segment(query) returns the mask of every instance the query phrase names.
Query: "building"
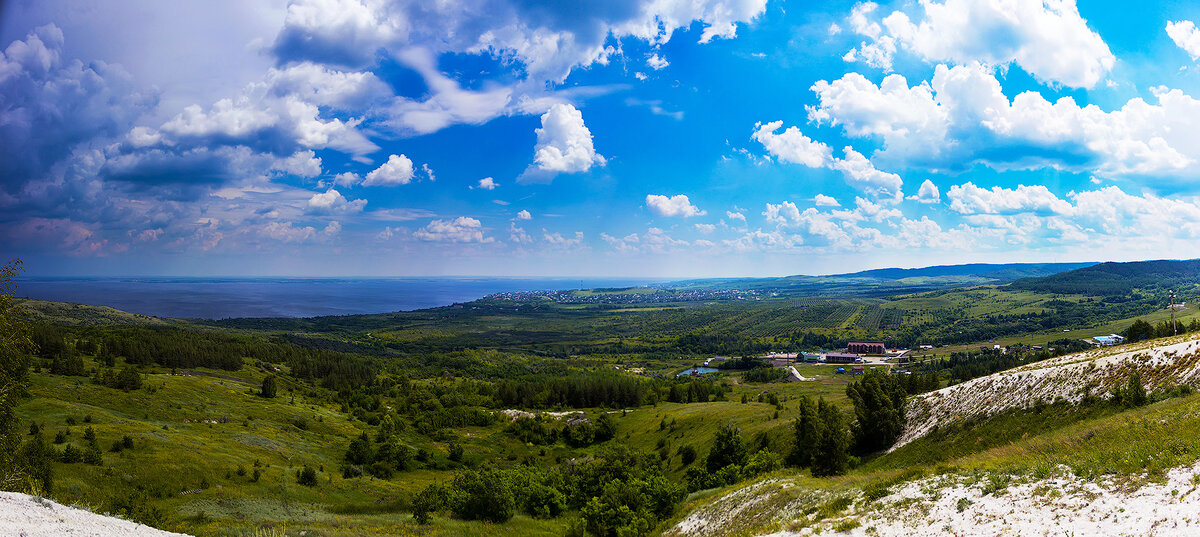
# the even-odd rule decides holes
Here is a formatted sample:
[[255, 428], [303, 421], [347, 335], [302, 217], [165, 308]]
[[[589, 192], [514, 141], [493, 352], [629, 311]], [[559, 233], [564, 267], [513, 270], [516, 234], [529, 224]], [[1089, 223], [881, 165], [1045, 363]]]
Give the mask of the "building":
[[856, 365], [851, 367], [851, 375], [864, 375], [865, 373], [864, 366], [860, 365]]
[[1100, 346], [1108, 346], [1123, 343], [1125, 337], [1115, 334], [1111, 334], [1107, 336], [1096, 336], [1091, 339]]
[[813, 353], [803, 353], [801, 359], [802, 362], [807, 363], [817, 363], [821, 361], [821, 355]]
[[860, 356], [856, 354], [846, 353], [825, 353], [825, 363], [851, 363], [860, 362], [861, 360]]
[[847, 351], [850, 353], [870, 355], [882, 355], [887, 353], [884, 343], [880, 342], [863, 342], [855, 341], [849, 343]]

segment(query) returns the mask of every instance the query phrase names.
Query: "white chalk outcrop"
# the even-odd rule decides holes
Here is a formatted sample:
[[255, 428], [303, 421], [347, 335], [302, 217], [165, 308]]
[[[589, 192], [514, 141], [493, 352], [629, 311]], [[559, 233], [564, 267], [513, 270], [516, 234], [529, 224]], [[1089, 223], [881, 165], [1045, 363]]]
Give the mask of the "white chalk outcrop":
[[82, 509], [64, 506], [55, 502], [20, 493], [0, 492], [0, 535], [18, 537], [189, 537], [184, 534], [168, 532], [118, 518], [98, 514]]
[[1057, 400], [1077, 402], [1089, 395], [1102, 398], [1108, 397], [1113, 387], [1126, 383], [1133, 371], [1138, 371], [1147, 390], [1172, 387], [1181, 383], [1200, 389], [1200, 339], [1183, 339], [1166, 345], [1163, 341], [1099, 349], [1054, 358], [1003, 371], [914, 397], [908, 403], [906, 428], [892, 450], [926, 435], [935, 428], [959, 421], [980, 418], [1013, 409], [1030, 407], [1040, 402], [1051, 403]]

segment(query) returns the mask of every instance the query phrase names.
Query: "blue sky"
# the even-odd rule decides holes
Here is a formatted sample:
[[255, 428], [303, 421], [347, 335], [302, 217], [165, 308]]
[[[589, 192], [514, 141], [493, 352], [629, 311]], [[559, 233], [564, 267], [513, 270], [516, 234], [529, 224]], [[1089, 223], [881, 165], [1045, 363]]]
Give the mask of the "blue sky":
[[838, 273], [869, 268], [975, 262], [1093, 261], [1199, 257], [1200, 75], [1200, 8], [1189, 4], [1046, 1], [784, 2], [773, 0], [636, 0], [569, 2], [454, 0], [435, 3], [367, 0], [171, 3], [149, 1], [4, 2], [0, 30], [0, 255], [22, 257], [31, 275], [551, 275], [691, 277]]

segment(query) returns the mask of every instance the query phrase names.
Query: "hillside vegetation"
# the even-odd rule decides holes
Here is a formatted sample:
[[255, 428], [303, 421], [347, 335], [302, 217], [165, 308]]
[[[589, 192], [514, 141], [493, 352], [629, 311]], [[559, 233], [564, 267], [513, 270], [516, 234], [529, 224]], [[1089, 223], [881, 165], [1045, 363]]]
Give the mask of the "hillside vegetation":
[[[1067, 481], [1118, 475], [1139, 484], [1192, 461], [1200, 446], [1171, 440], [1188, 422], [1199, 342], [1158, 339], [1076, 354], [1086, 335], [1128, 331], [1132, 340], [1170, 334], [1162, 286], [1148, 283], [1123, 295], [1066, 294], [1029, 287], [1045, 278], [1012, 285], [983, 285], [886, 296], [776, 296], [733, 293], [718, 300], [662, 301], [683, 292], [610, 290], [505, 296], [416, 312], [303, 319], [238, 319], [202, 322], [144, 318], [102, 308], [21, 300], [17, 309], [1, 309], [25, 343], [5, 345], [23, 389], [9, 424], [14, 466], [7, 487], [163, 528], [198, 535], [324, 535], [397, 534], [476, 535], [498, 531], [521, 535], [736, 534], [844, 529], [876, 519], [881, 532], [906, 501], [926, 501], [936, 514], [941, 498], [893, 497], [906, 487], [960, 487], [962, 496], [989, 482], [993, 495], [1022, 474]], [[758, 357], [763, 353], [839, 348], [852, 339], [879, 339], [893, 348], [928, 342], [944, 346], [869, 370], [861, 378], [837, 373], [834, 365], [796, 365], [800, 379]], [[1171, 456], [1153, 455], [1141, 438], [1125, 444], [1129, 417], [1171, 409], [1145, 436], [1173, 449]], [[734, 357], [715, 372], [697, 377], [676, 374], [716, 354]], [[1189, 303], [1196, 294], [1182, 268], [1173, 287]], [[1182, 331], [1199, 329], [1195, 308], [1177, 311]], [[1005, 351], [992, 349], [992, 340], [1014, 339]], [[1155, 263], [1146, 268], [1160, 275], [1171, 266]], [[978, 277], [970, 273], [906, 278]], [[1065, 437], [1083, 452], [1061, 448]]]

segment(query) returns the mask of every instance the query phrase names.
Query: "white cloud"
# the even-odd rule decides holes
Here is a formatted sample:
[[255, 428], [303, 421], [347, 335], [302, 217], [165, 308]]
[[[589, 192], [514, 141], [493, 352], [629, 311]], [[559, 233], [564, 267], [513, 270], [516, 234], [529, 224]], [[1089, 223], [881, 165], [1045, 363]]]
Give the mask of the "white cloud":
[[541, 128], [536, 129], [537, 139], [533, 169], [551, 175], [558, 173], [577, 173], [589, 171], [594, 164], [603, 166], [607, 161], [595, 151], [591, 133], [585, 125], [581, 112], [570, 104], [555, 104], [541, 118]]
[[793, 126], [789, 127], [779, 134], [774, 133], [782, 126], [783, 121], [776, 121], [765, 124], [758, 123], [752, 137], [763, 145], [769, 153], [782, 161], [800, 164], [813, 168], [819, 168], [827, 165], [832, 159], [830, 147], [820, 142], [815, 141], [801, 133], [797, 127]]
[[522, 228], [517, 226], [514, 222], [510, 222], [510, 241], [519, 244], [528, 244], [533, 242], [533, 238]]
[[1182, 20], [1177, 22], [1168, 21], [1166, 25], [1166, 32], [1175, 44], [1188, 53], [1192, 60], [1197, 60], [1200, 56], [1200, 31], [1191, 20]]
[[414, 176], [414, 169], [413, 162], [403, 154], [399, 155], [392, 154], [385, 163], [378, 168], [368, 173], [362, 183], [365, 186], [381, 185], [381, 186], [404, 185], [410, 183]]
[[531, 213], [527, 210], [522, 210], [517, 213], [516, 218], [518, 220], [531, 220], [532, 218]]
[[744, 224], [746, 223], [746, 219], [745, 215], [741, 212], [727, 211], [726, 214], [727, 218], [731, 221], [738, 220]]
[[271, 222], [261, 227], [261, 234], [272, 239], [284, 242], [302, 242], [313, 237], [316, 232], [314, 228], [310, 226], [302, 227], [294, 227], [291, 222]]
[[421, 167], [426, 176], [430, 182], [435, 182], [436, 178], [435, 174], [431, 167], [427, 164], [423, 163]]
[[850, 15], [851, 28], [869, 40], [846, 56], [848, 61], [862, 60], [881, 69], [890, 70], [892, 54], [901, 47], [930, 62], [980, 63], [997, 66], [1015, 63], [1042, 81], [1076, 87], [1091, 88], [1112, 70], [1115, 58], [1102, 38], [1088, 27], [1086, 21], [1081, 17], [1073, 0], [1016, 0], [1006, 1], [976, 0], [925, 0], [920, 3], [923, 13], [914, 22], [905, 12], [895, 11], [877, 21], [873, 16], [876, 5], [870, 2], [857, 4]]
[[[634, 253], [643, 252], [660, 254], [677, 250], [689, 246], [687, 241], [672, 238], [663, 229], [651, 227], [643, 234], [632, 233], [623, 237], [615, 237], [601, 232], [601, 238], [608, 243], [617, 251], [623, 253]], [[713, 244], [709, 241], [697, 241], [709, 246]]]
[[849, 136], [881, 138], [884, 147], [872, 159], [907, 166], [962, 170], [980, 162], [999, 170], [1053, 168], [1075, 171], [1093, 171], [1106, 175], [1163, 175], [1181, 177], [1195, 171], [1200, 151], [1200, 140], [1187, 134], [1200, 129], [1200, 102], [1178, 90], [1151, 88], [1158, 104], [1150, 104], [1139, 98], [1131, 99], [1121, 109], [1107, 112], [1092, 104], [1081, 108], [1070, 96], [1051, 103], [1036, 92], [1026, 91], [1009, 100], [992, 73], [978, 65], [949, 67], [937, 66], [932, 82], [909, 87], [904, 77], [889, 74], [878, 87], [854, 72], [832, 82], [818, 81], [813, 87], [820, 104], [809, 109], [810, 120], [842, 126]]
[[330, 237], [336, 236], [340, 233], [342, 229], [342, 225], [337, 221], [332, 221], [323, 229], [322, 233]]
[[645, 203], [652, 213], [662, 217], [688, 217], [705, 215], [706, 211], [701, 210], [691, 204], [687, 195], [681, 194], [669, 197], [662, 195], [651, 194], [646, 196]]
[[951, 209], [961, 214], [1010, 214], [1028, 212], [1047, 214], [1070, 214], [1073, 210], [1072, 206], [1066, 201], [1059, 198], [1042, 185], [1025, 186], [1021, 185], [1014, 189], [1007, 189], [996, 186], [989, 190], [977, 186], [969, 182], [962, 185], [952, 185], [947, 194]]
[[656, 53], [648, 57], [646, 61], [647, 66], [654, 70], [660, 70], [665, 68], [670, 65], [668, 61], [663, 57], [661, 57]]
[[697, 231], [703, 234], [710, 234], [714, 232], [717, 227], [713, 224], [695, 224], [694, 226]]
[[327, 192], [314, 194], [308, 201], [308, 208], [317, 212], [332, 213], [351, 213], [362, 212], [368, 200], [363, 199], [348, 201], [340, 192], [331, 187]]
[[543, 228], [543, 238], [551, 247], [567, 249], [579, 247], [582, 243], [585, 235], [580, 231], [575, 232], [573, 236], [565, 237], [560, 233], [557, 232], [551, 233]]
[[484, 190], [494, 190], [498, 185], [492, 177], [486, 177], [479, 180], [477, 185], [471, 186], [472, 189], [476, 188]]
[[820, 206], [837, 207], [841, 204], [833, 197], [822, 194], [817, 194], [813, 199], [815, 205]]
[[845, 157], [832, 163], [832, 167], [843, 172], [848, 184], [862, 191], [882, 199], [889, 199], [896, 202], [903, 197], [901, 189], [903, 181], [898, 174], [880, 171], [864, 156], [848, 146], [844, 148]]
[[940, 202], [940, 189], [930, 180], [926, 179], [919, 187], [918, 192], [915, 196], [909, 196], [909, 199], [928, 204]]
[[414, 232], [413, 236], [419, 239], [427, 241], [465, 243], [488, 243], [493, 242], [493, 238], [484, 236], [482, 226], [479, 220], [469, 217], [459, 217], [449, 221], [438, 219], [432, 221], [425, 226]]
[[800, 216], [800, 212], [797, 206], [791, 202], [785, 201], [776, 205], [766, 203], [766, 209], [762, 214], [768, 222], [784, 225], [799, 221]]
[[363, 181], [362, 177], [356, 173], [352, 172], [344, 172], [334, 176], [332, 180], [334, 185], [348, 187], [356, 185]]

